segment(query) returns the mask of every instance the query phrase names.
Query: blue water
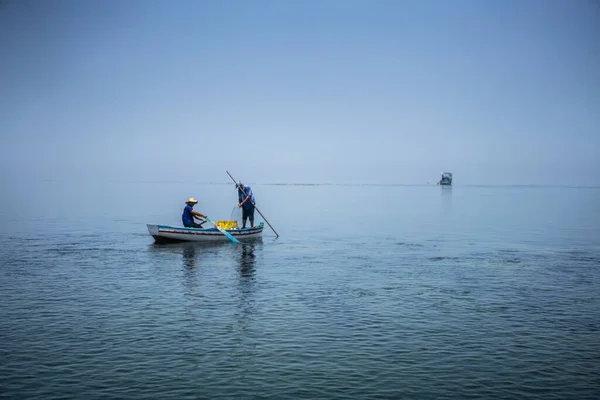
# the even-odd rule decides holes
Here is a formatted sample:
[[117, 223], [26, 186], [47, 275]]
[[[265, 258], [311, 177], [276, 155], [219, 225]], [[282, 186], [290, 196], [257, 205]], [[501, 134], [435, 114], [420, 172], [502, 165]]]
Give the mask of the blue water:
[[233, 185], [166, 182], [92, 183], [36, 182], [8, 188], [0, 212], [0, 398], [173, 399], [263, 398], [344, 399], [390, 398], [595, 399], [600, 396], [600, 188], [542, 187], [315, 185], [252, 185], [259, 208], [281, 236], [277, 239], [267, 226], [262, 240], [246, 243], [154, 245], [145, 223], [178, 225], [184, 200], [193, 195], [201, 201], [195, 208], [215, 219], [228, 219], [237, 199]]

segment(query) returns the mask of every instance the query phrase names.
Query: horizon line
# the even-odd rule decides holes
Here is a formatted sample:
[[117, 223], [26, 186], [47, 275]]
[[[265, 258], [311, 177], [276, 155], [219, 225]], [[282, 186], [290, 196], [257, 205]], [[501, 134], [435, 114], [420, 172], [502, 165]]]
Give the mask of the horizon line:
[[[450, 189], [453, 187], [519, 187], [542, 188], [577, 188], [600, 189], [600, 185], [564, 184], [500, 184], [460, 183], [449, 186], [445, 186], [434, 183], [370, 183], [362, 182], [358, 183], [328, 182], [255, 182], [249, 181], [250, 184], [268, 186], [383, 186], [431, 186], [440, 187], [444, 189]], [[128, 183], [179, 184], [183, 183], [196, 184], [219, 185], [235, 185], [231, 182], [199, 181], [165, 180], [106, 180], [105, 183]], [[43, 182], [65, 182], [65, 180], [53, 179], [44, 179]]]

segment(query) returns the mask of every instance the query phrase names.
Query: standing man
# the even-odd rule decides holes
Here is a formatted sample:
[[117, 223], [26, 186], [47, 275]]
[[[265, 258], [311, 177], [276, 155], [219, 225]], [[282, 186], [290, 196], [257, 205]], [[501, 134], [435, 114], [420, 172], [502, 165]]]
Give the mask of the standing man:
[[[182, 215], [182, 220], [184, 227], [198, 228], [202, 228], [202, 224], [207, 221], [205, 219], [207, 216], [195, 210], [193, 210], [193, 206], [199, 202], [193, 197], [188, 199], [184, 208]], [[194, 221], [194, 217], [202, 222], [199, 224]]]
[[238, 207], [242, 207], [242, 228], [246, 228], [246, 222], [248, 218], [250, 221], [250, 227], [254, 227], [254, 207], [255, 199], [252, 190], [249, 186], [245, 185], [239, 180], [237, 185], [238, 191], [238, 196], [239, 202]]

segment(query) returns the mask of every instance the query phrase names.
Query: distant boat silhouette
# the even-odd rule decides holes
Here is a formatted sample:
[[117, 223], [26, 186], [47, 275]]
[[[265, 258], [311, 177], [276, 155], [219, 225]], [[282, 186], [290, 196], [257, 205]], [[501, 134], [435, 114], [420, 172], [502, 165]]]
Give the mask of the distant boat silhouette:
[[442, 177], [440, 181], [439, 180], [438, 185], [449, 186], [451, 186], [453, 177], [452, 173], [448, 172], [443, 172], [441, 175]]

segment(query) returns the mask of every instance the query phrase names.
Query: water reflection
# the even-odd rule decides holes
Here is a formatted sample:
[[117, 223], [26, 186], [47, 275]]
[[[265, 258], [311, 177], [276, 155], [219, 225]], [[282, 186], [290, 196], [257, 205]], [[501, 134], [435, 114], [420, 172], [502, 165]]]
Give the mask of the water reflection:
[[248, 329], [248, 324], [254, 311], [255, 305], [256, 277], [256, 243], [251, 242], [247, 243], [242, 243], [238, 260], [238, 283], [237, 287], [238, 295], [238, 310], [237, 314], [239, 326], [243, 330]]
[[239, 271], [240, 277], [252, 280], [254, 279], [256, 257], [255, 254], [255, 243], [242, 243], [241, 248], [242, 246], [241, 253], [239, 260]]
[[194, 269], [196, 266], [196, 250], [194, 245], [185, 245], [183, 249], [183, 264], [184, 270]]
[[[239, 303], [239, 314], [250, 313], [253, 306], [256, 276], [257, 248], [262, 246], [262, 241], [255, 240], [251, 242], [243, 242], [239, 244], [223, 243], [206, 244], [190, 243], [162, 244], [153, 244], [148, 247], [154, 255], [172, 255], [179, 259], [178, 263], [181, 267], [184, 287], [187, 295], [198, 296], [202, 285], [202, 276], [213, 273], [216, 269], [205, 267], [221, 266], [228, 268], [234, 268], [236, 280], [232, 282], [231, 289], [238, 293]], [[224, 279], [232, 278], [223, 270], [221, 278]], [[158, 265], [171, 258], [164, 258], [160, 257]]]
[[450, 214], [452, 210], [452, 186], [441, 186], [441, 208], [442, 214]]
[[192, 243], [188, 243], [183, 245], [182, 253], [183, 277], [183, 281], [188, 295], [194, 296], [198, 295], [200, 284], [197, 275], [197, 269], [199, 265], [196, 254], [196, 245]]

